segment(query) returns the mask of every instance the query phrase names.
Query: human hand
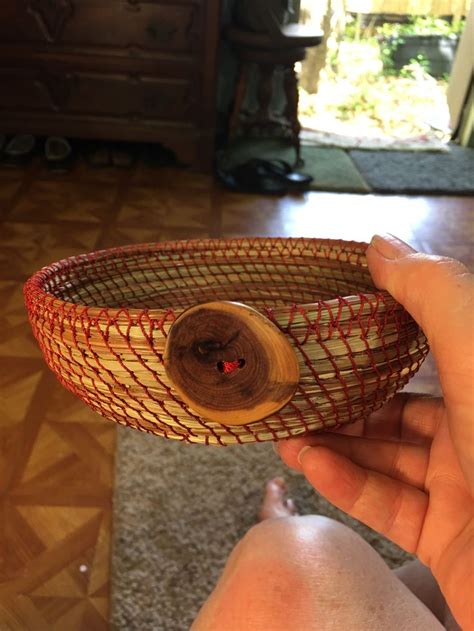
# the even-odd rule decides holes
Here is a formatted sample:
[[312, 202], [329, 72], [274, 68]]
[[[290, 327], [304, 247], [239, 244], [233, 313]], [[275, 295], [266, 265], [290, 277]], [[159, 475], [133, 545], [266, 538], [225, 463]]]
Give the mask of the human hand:
[[430, 567], [456, 620], [465, 631], [474, 629], [473, 599], [474, 587], [474, 278], [462, 264], [454, 260], [417, 253], [408, 245], [393, 237], [374, 237], [367, 251], [369, 268], [377, 287], [388, 290], [407, 310], [424, 330], [436, 361], [444, 399], [401, 394], [367, 419], [333, 432], [324, 432], [278, 442], [279, 453], [286, 464], [303, 472], [310, 483], [333, 504], [389, 538]]

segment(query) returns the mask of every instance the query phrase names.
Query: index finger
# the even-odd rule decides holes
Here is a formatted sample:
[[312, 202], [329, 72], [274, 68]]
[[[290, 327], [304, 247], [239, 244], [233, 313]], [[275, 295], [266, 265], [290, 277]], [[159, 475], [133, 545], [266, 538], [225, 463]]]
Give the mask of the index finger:
[[390, 441], [395, 444], [414, 445], [429, 445], [438, 428], [444, 413], [444, 405], [442, 399], [426, 396], [403, 393], [396, 396], [386, 405], [366, 420], [346, 426], [338, 430], [310, 433], [306, 435], [282, 440], [277, 443], [277, 452], [289, 467], [299, 468], [298, 457], [304, 447], [317, 445], [319, 436], [329, 433], [339, 434], [360, 438], [374, 439], [374, 448], [376, 439]]

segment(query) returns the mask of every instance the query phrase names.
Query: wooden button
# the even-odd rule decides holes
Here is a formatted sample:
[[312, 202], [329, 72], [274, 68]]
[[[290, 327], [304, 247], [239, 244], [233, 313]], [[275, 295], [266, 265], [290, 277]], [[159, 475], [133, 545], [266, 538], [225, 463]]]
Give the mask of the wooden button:
[[292, 398], [299, 381], [299, 365], [294, 351], [285, 335], [268, 319], [256, 310], [241, 304], [232, 302], [212, 302], [193, 307], [182, 313], [171, 327], [165, 348], [164, 361], [168, 377], [179, 395], [193, 411], [208, 419], [227, 425], [241, 425], [260, 420], [280, 410]]

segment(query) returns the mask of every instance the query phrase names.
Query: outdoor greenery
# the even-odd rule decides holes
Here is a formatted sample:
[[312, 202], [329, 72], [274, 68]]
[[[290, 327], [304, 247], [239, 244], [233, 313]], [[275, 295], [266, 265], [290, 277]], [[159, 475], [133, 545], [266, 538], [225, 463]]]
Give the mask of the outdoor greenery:
[[418, 55], [399, 71], [395, 71], [389, 61], [391, 51], [388, 43], [397, 42], [403, 35], [435, 33], [446, 35], [460, 34], [464, 22], [451, 23], [434, 17], [412, 18], [407, 23], [385, 24], [377, 27], [373, 22], [364, 28], [359, 17], [348, 20], [345, 31], [336, 49], [328, 51], [326, 67], [322, 70], [317, 94], [309, 94], [300, 89], [300, 115], [303, 125], [336, 133], [377, 137], [409, 137], [430, 133], [433, 125], [447, 120], [446, 90], [448, 77], [436, 79], [429, 74], [429, 63], [422, 55]]
[[[381, 27], [377, 28], [374, 34], [380, 46], [381, 56], [384, 66], [384, 70], [386, 74], [403, 74], [403, 69], [400, 71], [395, 69], [393, 63], [393, 54], [400, 45], [404, 43], [406, 37], [415, 36], [440, 36], [445, 37], [458, 38], [464, 27], [465, 20], [455, 20], [451, 22], [447, 20], [430, 16], [426, 17], [412, 16], [407, 23], [385, 23]], [[411, 61], [418, 62], [428, 73], [430, 70], [429, 61], [422, 55], [418, 55]]]
[[443, 19], [430, 16], [425, 17], [413, 16], [405, 23], [386, 23], [377, 29], [377, 34], [385, 38], [394, 37], [400, 37], [406, 35], [430, 35], [457, 36], [461, 34], [465, 23], [463, 19], [450, 21]]

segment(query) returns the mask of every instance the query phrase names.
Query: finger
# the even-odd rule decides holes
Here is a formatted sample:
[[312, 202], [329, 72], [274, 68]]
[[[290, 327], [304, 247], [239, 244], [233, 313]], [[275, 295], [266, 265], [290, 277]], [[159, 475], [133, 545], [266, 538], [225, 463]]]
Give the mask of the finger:
[[367, 438], [381, 438], [389, 440], [410, 442], [424, 444], [430, 443], [439, 426], [444, 410], [443, 399], [430, 396], [408, 393], [400, 393], [391, 399], [388, 403], [365, 419], [350, 425], [346, 425], [328, 432], [356, 436], [363, 436]]
[[279, 452], [286, 465], [296, 469], [302, 469], [298, 457], [304, 447], [321, 446], [326, 447], [348, 459], [355, 464], [425, 491], [425, 483], [430, 454], [429, 447], [390, 441], [325, 433], [321, 433], [290, 441], [282, 441], [279, 446]]
[[330, 502], [353, 517], [363, 522], [378, 532], [386, 536], [412, 554], [416, 551], [428, 505], [428, 496], [422, 491], [402, 482], [388, 478], [382, 474], [360, 467], [342, 455], [334, 452], [326, 447], [310, 447], [300, 455], [302, 469], [308, 481]]
[[436, 361], [443, 391], [452, 438], [457, 448], [464, 473], [474, 490], [474, 433], [472, 429], [472, 412], [474, 406], [474, 331], [472, 314], [474, 309], [474, 285], [473, 276], [462, 263], [451, 259], [416, 253], [410, 246], [391, 236], [384, 238], [375, 235], [367, 251], [367, 259], [370, 271], [376, 285], [389, 291], [395, 299], [401, 303], [424, 330]]

